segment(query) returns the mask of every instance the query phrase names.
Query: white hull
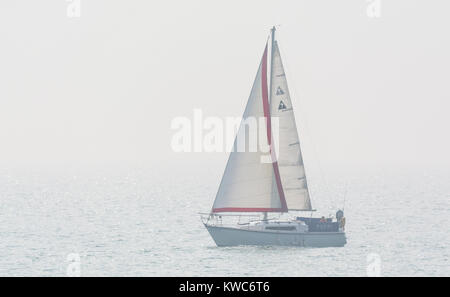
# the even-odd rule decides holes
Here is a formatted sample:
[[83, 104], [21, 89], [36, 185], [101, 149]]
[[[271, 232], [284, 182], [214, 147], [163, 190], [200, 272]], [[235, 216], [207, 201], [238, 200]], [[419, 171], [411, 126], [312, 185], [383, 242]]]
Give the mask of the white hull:
[[218, 246], [234, 246], [245, 245], [268, 246], [290, 246], [313, 247], [343, 247], [346, 243], [345, 232], [279, 232], [275, 232], [252, 230], [241, 229], [230, 227], [225, 227], [206, 225], [204, 225], [217, 245]]

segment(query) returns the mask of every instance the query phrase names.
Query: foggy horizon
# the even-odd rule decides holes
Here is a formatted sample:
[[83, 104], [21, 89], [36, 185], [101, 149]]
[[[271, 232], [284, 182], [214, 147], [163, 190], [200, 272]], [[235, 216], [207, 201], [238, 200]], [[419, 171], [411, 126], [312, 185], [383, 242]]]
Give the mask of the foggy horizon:
[[259, 1], [216, 3], [205, 1], [175, 1], [156, 4], [141, 2], [137, 5], [104, 1], [82, 1], [80, 18], [67, 18], [66, 12], [67, 3], [14, 1], [0, 4], [0, 33], [2, 37], [0, 61], [0, 137], [0, 165], [30, 168], [122, 163], [129, 164], [212, 162], [222, 169], [228, 153], [173, 153], [170, 144], [174, 131], [169, 127], [176, 116], [192, 118], [194, 108], [201, 108], [205, 116], [226, 117], [241, 117], [265, 42], [272, 26], [277, 25], [277, 34], [297, 120], [303, 154], [307, 168], [317, 166], [317, 158], [323, 170], [381, 168], [446, 169], [450, 166], [450, 140], [446, 133], [449, 126], [450, 92], [448, 87], [450, 42], [447, 13], [450, 7], [447, 2], [397, 1], [383, 1], [381, 18], [373, 19], [366, 15], [366, 1], [323, 1], [317, 2]]

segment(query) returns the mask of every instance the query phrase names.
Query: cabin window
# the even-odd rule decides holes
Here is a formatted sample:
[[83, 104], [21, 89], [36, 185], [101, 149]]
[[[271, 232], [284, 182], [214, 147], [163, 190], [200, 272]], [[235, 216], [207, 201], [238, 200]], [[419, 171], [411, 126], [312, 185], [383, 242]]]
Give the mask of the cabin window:
[[292, 231], [296, 230], [296, 227], [294, 226], [275, 226], [271, 227], [267, 227], [264, 229], [269, 230], [273, 230], [288, 231]]

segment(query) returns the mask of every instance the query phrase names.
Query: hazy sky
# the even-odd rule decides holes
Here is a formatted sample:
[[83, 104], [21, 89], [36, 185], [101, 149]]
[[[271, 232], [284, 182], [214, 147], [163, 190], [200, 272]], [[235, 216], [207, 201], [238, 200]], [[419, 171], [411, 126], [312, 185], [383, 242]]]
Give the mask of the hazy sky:
[[174, 156], [169, 145], [174, 132], [169, 127], [174, 116], [193, 117], [193, 108], [201, 108], [206, 116], [241, 116], [255, 75], [264, 45], [272, 25], [280, 25], [277, 32], [297, 119], [306, 162], [312, 158], [319, 158], [325, 169], [342, 165], [350, 167], [371, 166], [449, 167], [450, 57], [450, 5], [449, 1], [382, 0], [381, 18], [369, 18], [366, 13], [367, 0], [237, 1], [138, 1], [81, 0], [81, 17], [69, 18], [66, 13], [68, 1], [41, 1], [5, 0], [0, 2], [0, 164], [47, 164], [113, 162], [148, 162], [190, 158], [199, 158], [206, 161], [225, 160], [226, 154], [183, 154]]

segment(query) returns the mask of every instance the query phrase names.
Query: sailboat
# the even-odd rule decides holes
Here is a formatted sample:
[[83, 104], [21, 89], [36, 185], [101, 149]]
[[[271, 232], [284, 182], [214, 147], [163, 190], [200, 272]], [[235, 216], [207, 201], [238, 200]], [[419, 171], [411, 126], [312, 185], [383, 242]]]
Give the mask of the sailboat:
[[[346, 244], [344, 211], [338, 210], [335, 217], [312, 218], [313, 210], [311, 202], [292, 103], [278, 44], [275, 38], [275, 26], [271, 30], [271, 41], [270, 60], [268, 55], [269, 39], [266, 43], [263, 54], [244, 113], [243, 118], [235, 139], [234, 148], [230, 154], [212, 209], [203, 219], [203, 223], [217, 246], [260, 245], [272, 245], [318, 247], [340, 247]], [[260, 140], [269, 147], [269, 153], [260, 148], [252, 151], [248, 150], [240, 151], [236, 149], [239, 139], [248, 140], [246, 119], [264, 117], [263, 133], [259, 133]], [[286, 216], [298, 211], [311, 212], [311, 216], [307, 217], [295, 216], [282, 220], [281, 215]], [[239, 216], [239, 222], [231, 224], [223, 224], [224, 216]], [[259, 217], [244, 223], [240, 222], [242, 216]], [[273, 118], [278, 120], [278, 133], [274, 133]], [[269, 218], [269, 214], [280, 214], [277, 219]], [[267, 80], [269, 71], [270, 82]], [[264, 159], [269, 155], [269, 161]]]

